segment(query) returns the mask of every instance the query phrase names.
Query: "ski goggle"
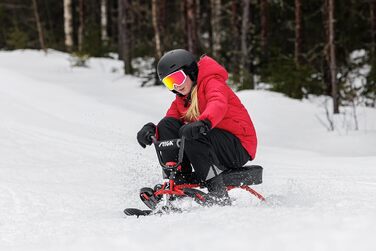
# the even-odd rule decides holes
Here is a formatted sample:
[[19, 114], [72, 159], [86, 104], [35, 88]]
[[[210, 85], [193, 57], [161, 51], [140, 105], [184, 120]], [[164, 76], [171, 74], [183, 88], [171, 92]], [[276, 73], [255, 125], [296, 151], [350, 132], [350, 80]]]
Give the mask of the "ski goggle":
[[168, 75], [162, 79], [162, 81], [167, 88], [171, 91], [175, 89], [173, 88], [176, 86], [180, 86], [184, 83], [187, 78], [187, 76], [184, 72], [183, 70], [179, 70]]

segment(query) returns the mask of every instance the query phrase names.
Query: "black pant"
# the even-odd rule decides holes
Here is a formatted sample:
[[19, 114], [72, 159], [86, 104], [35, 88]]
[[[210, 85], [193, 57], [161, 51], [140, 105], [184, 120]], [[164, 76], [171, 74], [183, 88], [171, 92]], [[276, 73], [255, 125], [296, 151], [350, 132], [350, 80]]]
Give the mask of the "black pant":
[[[186, 140], [185, 143], [184, 157], [182, 165], [183, 172], [191, 172], [191, 163], [195, 171], [197, 177], [203, 181], [206, 181], [218, 175], [226, 169], [234, 169], [243, 166], [250, 158], [248, 153], [241, 144], [240, 140], [235, 136], [225, 130], [214, 128], [205, 135], [201, 135], [197, 140]], [[158, 127], [159, 140], [164, 140], [180, 138], [179, 130], [183, 125], [183, 123], [177, 119], [166, 117], [159, 122]], [[177, 162], [178, 154], [178, 150], [174, 150], [162, 153], [162, 158], [164, 162], [173, 161]]]

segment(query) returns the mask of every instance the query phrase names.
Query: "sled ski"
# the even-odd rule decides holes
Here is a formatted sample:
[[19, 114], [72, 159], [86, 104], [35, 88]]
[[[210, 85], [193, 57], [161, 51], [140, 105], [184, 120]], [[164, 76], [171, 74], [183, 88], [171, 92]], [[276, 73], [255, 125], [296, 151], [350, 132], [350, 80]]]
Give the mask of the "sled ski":
[[136, 216], [137, 218], [140, 216], [159, 215], [161, 215], [173, 213], [181, 213], [183, 210], [180, 209], [175, 207], [170, 207], [164, 206], [159, 209], [153, 210], [145, 210], [134, 208], [126, 208], [124, 211], [125, 215], [130, 216]]
[[137, 218], [140, 216], [145, 216], [149, 215], [154, 211], [150, 210], [142, 210], [134, 208], [126, 208], [124, 211], [125, 215], [130, 216], [137, 216]]

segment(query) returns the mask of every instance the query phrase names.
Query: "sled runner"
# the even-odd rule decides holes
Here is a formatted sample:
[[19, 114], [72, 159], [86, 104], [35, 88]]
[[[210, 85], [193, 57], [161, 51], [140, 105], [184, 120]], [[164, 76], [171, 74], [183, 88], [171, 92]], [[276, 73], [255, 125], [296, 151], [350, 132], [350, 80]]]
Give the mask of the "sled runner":
[[[210, 204], [206, 193], [196, 188], [204, 188], [206, 185], [195, 179], [194, 174], [187, 179], [182, 178], [180, 171], [184, 153], [184, 148], [185, 138], [162, 141], [157, 141], [156, 137], [152, 137], [153, 143], [155, 147], [160, 165], [169, 175], [168, 179], [162, 184], [158, 184], [153, 188], [145, 187], [140, 190], [140, 198], [150, 210], [143, 210], [132, 208], [125, 209], [124, 212], [127, 216], [143, 216], [155, 214], [160, 214], [172, 212], [180, 212], [181, 210], [173, 206], [171, 202], [182, 197], [189, 197], [199, 204], [204, 205]], [[258, 165], [250, 165], [224, 171], [223, 175], [223, 179], [228, 191], [237, 188], [243, 189], [260, 200], [265, 202], [265, 198], [259, 193], [250, 187], [252, 185], [262, 184], [262, 167]], [[178, 162], [171, 162], [163, 163], [161, 153], [164, 150], [179, 149]]]

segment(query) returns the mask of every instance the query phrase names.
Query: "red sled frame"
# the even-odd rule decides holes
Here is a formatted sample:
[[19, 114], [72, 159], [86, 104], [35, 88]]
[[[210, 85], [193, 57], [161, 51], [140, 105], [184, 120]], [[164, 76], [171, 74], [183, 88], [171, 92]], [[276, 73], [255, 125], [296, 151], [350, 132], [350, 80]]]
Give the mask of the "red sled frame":
[[[193, 189], [203, 187], [199, 184], [175, 184], [175, 176], [176, 172], [180, 170], [183, 157], [184, 153], [184, 146], [185, 138], [163, 141], [158, 141], [153, 135], [152, 138], [157, 154], [158, 158], [160, 164], [163, 168], [171, 170], [169, 180], [163, 183], [162, 187], [154, 192], [154, 196], [158, 197], [166, 195], [184, 196], [188, 195], [184, 191], [186, 188]], [[164, 164], [161, 158], [160, 153], [161, 150], [170, 149], [172, 148], [179, 148], [178, 163], [174, 162], [168, 162]], [[227, 186], [228, 191], [239, 188], [248, 192], [263, 202], [267, 201], [262, 195], [247, 185], [242, 185], [240, 186]], [[206, 200], [201, 194], [197, 193], [195, 195], [200, 201], [204, 202]], [[141, 194], [145, 199], [149, 199], [147, 194]]]

